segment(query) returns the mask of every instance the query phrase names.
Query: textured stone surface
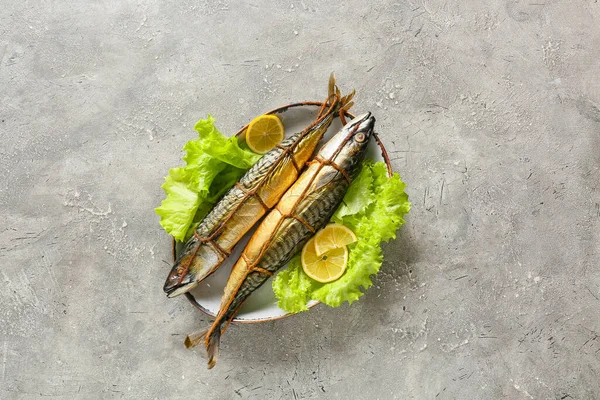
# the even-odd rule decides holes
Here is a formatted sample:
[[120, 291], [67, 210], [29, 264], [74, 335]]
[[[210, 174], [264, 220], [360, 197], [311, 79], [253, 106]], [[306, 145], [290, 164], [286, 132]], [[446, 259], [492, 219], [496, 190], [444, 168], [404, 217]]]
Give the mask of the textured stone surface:
[[[0, 11], [0, 398], [214, 398], [583, 399], [600, 398], [600, 206], [599, 183], [600, 147], [600, 3], [593, 1], [485, 1], [331, 2], [201, 1], [27, 2], [8, 0]], [[183, 143], [194, 136], [193, 123], [211, 112], [224, 132], [231, 132], [257, 114], [290, 101], [321, 99], [329, 72], [334, 71], [342, 88], [358, 90], [356, 111], [373, 111], [396, 168], [408, 184], [414, 207], [396, 242], [385, 246], [386, 260], [374, 287], [357, 304], [336, 309], [321, 307], [297, 317], [262, 325], [233, 327], [224, 337], [218, 368], [207, 372], [202, 351], [186, 351], [181, 344], [184, 336], [209, 322], [181, 298], [168, 300], [162, 292], [171, 247], [153, 211], [163, 197], [160, 186], [169, 167], [178, 165]]]

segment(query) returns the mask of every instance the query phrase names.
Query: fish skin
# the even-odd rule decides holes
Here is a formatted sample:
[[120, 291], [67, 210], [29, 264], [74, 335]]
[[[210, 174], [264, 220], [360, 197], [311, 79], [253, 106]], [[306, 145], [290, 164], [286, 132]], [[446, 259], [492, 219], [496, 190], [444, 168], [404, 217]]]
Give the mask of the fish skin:
[[[222, 331], [233, 318], [247, 297], [267, 281], [269, 277], [282, 267], [298, 252], [317, 230], [325, 226], [341, 202], [350, 184], [347, 177], [352, 180], [358, 175], [368, 142], [372, 135], [375, 119], [368, 113], [351, 121], [323, 147], [309, 166], [281, 198], [278, 204], [263, 220], [249, 241], [240, 258], [234, 266], [225, 288], [219, 312], [210, 329], [204, 333], [205, 344], [208, 352], [208, 368], [215, 366]], [[346, 175], [332, 166], [331, 162], [335, 163]]]
[[293, 135], [281, 142], [279, 146], [268, 152], [255, 163], [240, 180], [238, 185], [232, 187], [211, 210], [195, 230], [195, 234], [186, 243], [183, 250], [175, 262], [165, 282], [163, 289], [171, 298], [189, 291], [218, 268], [227, 257], [237, 243], [267, 211], [273, 207], [298, 176], [299, 172], [311, 156], [322, 137], [341, 108], [350, 108], [353, 94], [341, 98], [332, 74], [329, 85], [328, 109], [323, 111], [315, 122], [302, 132]]

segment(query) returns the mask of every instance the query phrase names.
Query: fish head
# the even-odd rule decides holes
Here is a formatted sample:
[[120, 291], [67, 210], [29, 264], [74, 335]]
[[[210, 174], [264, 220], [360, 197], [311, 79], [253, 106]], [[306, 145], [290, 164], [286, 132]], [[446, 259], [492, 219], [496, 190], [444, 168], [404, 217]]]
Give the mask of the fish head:
[[199, 284], [194, 275], [189, 269], [183, 266], [190, 262], [186, 260], [178, 260], [178, 262], [171, 270], [165, 282], [163, 289], [168, 297], [174, 297], [189, 291]]
[[364, 158], [369, 141], [374, 131], [375, 118], [369, 112], [356, 117], [345, 125], [336, 135], [325, 144], [319, 153], [321, 159], [333, 161], [336, 165], [344, 169], [349, 176], [353, 178], [358, 174], [362, 161]]
[[201, 242], [196, 236], [192, 236], [186, 243], [173, 266], [165, 283], [163, 289], [169, 297], [174, 297], [187, 292], [195, 287], [204, 279], [216, 270], [224, 260], [224, 256], [212, 245], [205, 242]]
[[174, 297], [189, 291], [198, 285], [199, 281], [208, 274], [207, 268], [203, 268], [205, 258], [209, 258], [206, 254], [206, 248], [198, 240], [194, 235], [186, 243], [184, 247], [179, 253], [177, 259], [172, 268], [165, 282], [163, 289], [166, 294], [170, 297]]

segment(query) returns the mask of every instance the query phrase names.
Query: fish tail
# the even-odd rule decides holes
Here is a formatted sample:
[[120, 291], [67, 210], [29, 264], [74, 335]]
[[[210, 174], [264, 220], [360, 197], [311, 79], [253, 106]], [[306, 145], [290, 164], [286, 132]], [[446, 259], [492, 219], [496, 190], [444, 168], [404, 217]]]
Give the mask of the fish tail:
[[355, 104], [352, 100], [355, 95], [355, 90], [352, 91], [352, 92], [342, 97], [341, 96], [340, 103], [341, 105], [340, 110], [347, 111]]
[[328, 102], [330, 106], [335, 104], [335, 112], [340, 114], [344, 113], [350, 109], [354, 104], [352, 100], [355, 95], [355, 90], [348, 94], [343, 97], [339, 88], [336, 83], [333, 71], [330, 76], [328, 90]]
[[185, 347], [189, 349], [198, 345], [203, 342], [205, 342], [208, 358], [208, 369], [212, 369], [215, 365], [218, 358], [221, 333], [221, 326], [217, 324], [213, 326], [215, 328], [210, 327], [191, 334], [187, 336], [184, 342]]
[[333, 102], [336, 97], [339, 99], [340, 91], [336, 84], [334, 73], [332, 72], [330, 75], [328, 87], [328, 102]]
[[341, 99], [340, 102], [341, 106], [339, 111], [340, 115], [346, 113], [346, 111], [350, 110], [354, 104], [354, 103], [355, 102], [351, 101], [354, 96], [355, 91], [353, 89], [352, 93], [348, 94]]
[[185, 347], [188, 348], [194, 347], [201, 343], [205, 338], [210, 328], [206, 328], [198, 332], [193, 333], [187, 336], [184, 342]]
[[323, 102], [321, 107], [317, 115], [317, 119], [321, 119], [328, 115], [336, 114], [338, 112], [340, 104], [340, 99], [339, 90], [336, 85], [335, 80], [334, 74], [332, 72], [329, 79], [328, 90], [328, 96], [325, 102]]
[[217, 325], [208, 335], [206, 338], [206, 345], [208, 360], [208, 369], [212, 369], [215, 365], [217, 361], [219, 353], [220, 340], [221, 336], [221, 326]]

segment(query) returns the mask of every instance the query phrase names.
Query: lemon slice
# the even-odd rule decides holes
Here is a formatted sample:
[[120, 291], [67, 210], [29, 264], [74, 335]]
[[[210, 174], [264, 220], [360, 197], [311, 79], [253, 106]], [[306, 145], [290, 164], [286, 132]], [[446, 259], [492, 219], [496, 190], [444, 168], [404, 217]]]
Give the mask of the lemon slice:
[[331, 223], [315, 234], [315, 243], [316, 255], [319, 256], [333, 249], [340, 248], [348, 245], [357, 241], [357, 237], [351, 229], [341, 224], [335, 223]]
[[275, 115], [261, 115], [250, 122], [250, 123], [246, 132], [246, 142], [249, 148], [256, 153], [263, 154], [271, 150], [284, 139], [284, 127], [280, 118]]
[[320, 256], [317, 256], [315, 248], [315, 238], [311, 238], [304, 246], [301, 253], [301, 262], [304, 272], [311, 278], [322, 283], [326, 283], [334, 281], [340, 278], [346, 269], [348, 258], [348, 250], [346, 246], [339, 248], [335, 248]]

